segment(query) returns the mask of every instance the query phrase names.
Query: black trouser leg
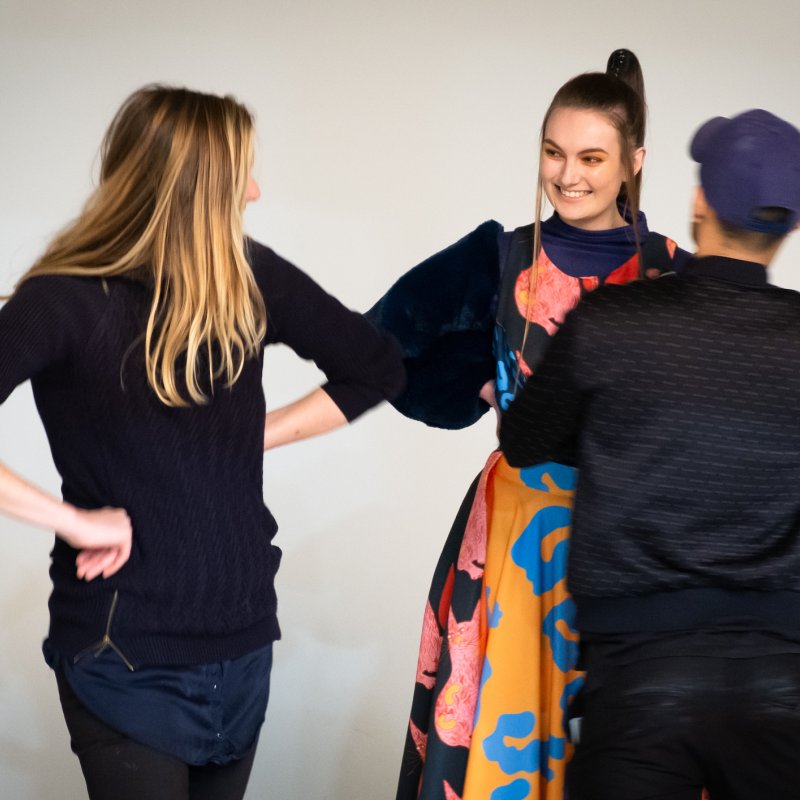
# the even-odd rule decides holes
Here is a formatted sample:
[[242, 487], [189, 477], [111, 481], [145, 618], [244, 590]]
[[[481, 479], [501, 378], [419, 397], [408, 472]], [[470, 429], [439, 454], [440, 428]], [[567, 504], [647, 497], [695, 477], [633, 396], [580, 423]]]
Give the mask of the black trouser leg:
[[590, 666], [584, 699], [581, 739], [567, 773], [568, 800], [698, 800], [702, 786], [709, 789], [711, 800], [752, 800], [757, 797], [772, 800], [798, 800], [800, 792], [800, 655], [790, 654], [753, 658], [681, 657], [654, 658], [602, 671], [603, 679], [593, 682]]
[[193, 766], [189, 768], [189, 800], [239, 800], [244, 797], [255, 757], [257, 742], [242, 758], [225, 765], [219, 765], [211, 764], [199, 767]]
[[242, 759], [223, 765], [191, 766], [178, 759], [133, 741], [100, 721], [82, 705], [63, 676], [57, 675], [60, 700], [71, 739], [71, 747], [79, 759], [86, 783], [90, 800], [216, 800], [242, 800], [246, 788], [256, 751], [255, 744]]

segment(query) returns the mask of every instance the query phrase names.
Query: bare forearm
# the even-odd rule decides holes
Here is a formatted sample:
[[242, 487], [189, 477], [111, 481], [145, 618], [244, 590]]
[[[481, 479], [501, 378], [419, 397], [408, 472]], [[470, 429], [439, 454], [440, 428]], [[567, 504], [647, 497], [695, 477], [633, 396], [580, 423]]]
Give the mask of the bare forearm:
[[67, 533], [75, 529], [77, 522], [76, 508], [52, 496], [25, 480], [2, 464], [0, 464], [0, 512], [37, 527]]
[[264, 438], [264, 449], [269, 450], [289, 443], [325, 433], [347, 424], [347, 419], [343, 413], [323, 389], [319, 388], [299, 400], [269, 412], [266, 416]]
[[132, 543], [132, 529], [129, 517], [123, 509], [107, 508], [84, 510], [53, 497], [0, 464], [0, 513], [10, 516], [37, 527], [53, 530], [70, 545], [80, 551], [76, 559], [76, 574], [79, 579], [91, 580], [100, 575], [108, 577], [118, 571], [127, 561], [130, 555]]

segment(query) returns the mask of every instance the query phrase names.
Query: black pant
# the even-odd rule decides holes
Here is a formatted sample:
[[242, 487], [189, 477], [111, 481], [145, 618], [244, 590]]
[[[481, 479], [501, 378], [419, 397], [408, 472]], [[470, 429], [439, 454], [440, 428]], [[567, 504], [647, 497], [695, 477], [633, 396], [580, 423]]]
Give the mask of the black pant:
[[79, 759], [91, 800], [241, 800], [245, 792], [256, 751], [255, 743], [242, 759], [223, 765], [191, 766], [178, 759], [142, 745], [128, 738], [101, 722], [82, 705], [63, 676], [57, 675], [59, 694], [64, 715], [71, 738], [71, 748]]
[[653, 658], [599, 672], [603, 677], [593, 681], [590, 667], [581, 701], [583, 716], [579, 743], [567, 773], [567, 800], [699, 800], [702, 786], [708, 789], [712, 800], [797, 800], [800, 796], [800, 654], [787, 654], [748, 658], [731, 658], [690, 656]]

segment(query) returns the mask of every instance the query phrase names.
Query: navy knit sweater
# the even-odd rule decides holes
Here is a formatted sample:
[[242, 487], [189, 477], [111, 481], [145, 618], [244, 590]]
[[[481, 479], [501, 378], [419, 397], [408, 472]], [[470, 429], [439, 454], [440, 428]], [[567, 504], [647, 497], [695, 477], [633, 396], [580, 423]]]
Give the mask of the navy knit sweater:
[[[0, 311], [0, 403], [22, 382], [31, 378], [35, 400], [47, 434], [65, 500], [81, 508], [122, 507], [128, 512], [134, 529], [131, 560], [115, 576], [86, 583], [75, 579], [75, 551], [58, 537], [53, 548], [50, 643], [69, 658], [102, 639], [110, 618], [110, 638], [134, 665], [207, 663], [237, 657], [279, 637], [274, 580], [281, 553], [271, 542], [278, 526], [262, 498], [263, 435], [265, 408], [262, 380], [263, 351], [248, 363], [232, 388], [217, 387], [209, 404], [175, 409], [161, 404], [146, 381], [142, 336], [152, 294], [146, 285], [132, 280], [49, 276], [27, 280]], [[269, 314], [265, 344], [286, 343], [302, 358], [313, 359], [329, 380], [323, 387], [349, 420], [402, 389], [403, 371], [399, 353], [393, 342], [321, 289], [309, 277], [264, 246], [250, 242], [249, 257]]]

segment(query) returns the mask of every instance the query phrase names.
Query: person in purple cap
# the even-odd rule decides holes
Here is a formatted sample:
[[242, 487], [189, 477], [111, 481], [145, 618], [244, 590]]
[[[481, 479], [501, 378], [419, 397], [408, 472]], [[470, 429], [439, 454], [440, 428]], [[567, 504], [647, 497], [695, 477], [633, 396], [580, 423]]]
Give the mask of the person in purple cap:
[[692, 218], [697, 251], [681, 274], [620, 286], [602, 286], [569, 315], [535, 374], [502, 419], [500, 445], [512, 467], [568, 458], [579, 468], [567, 583], [575, 598], [586, 683], [570, 709], [570, 729], [578, 745], [566, 779], [569, 800], [699, 799], [704, 786], [713, 800], [798, 798], [800, 781], [800, 294], [768, 284], [767, 267], [800, 218], [800, 130], [764, 110], [752, 110], [729, 119], [715, 118], [703, 125], [692, 140], [691, 155], [701, 165]]

